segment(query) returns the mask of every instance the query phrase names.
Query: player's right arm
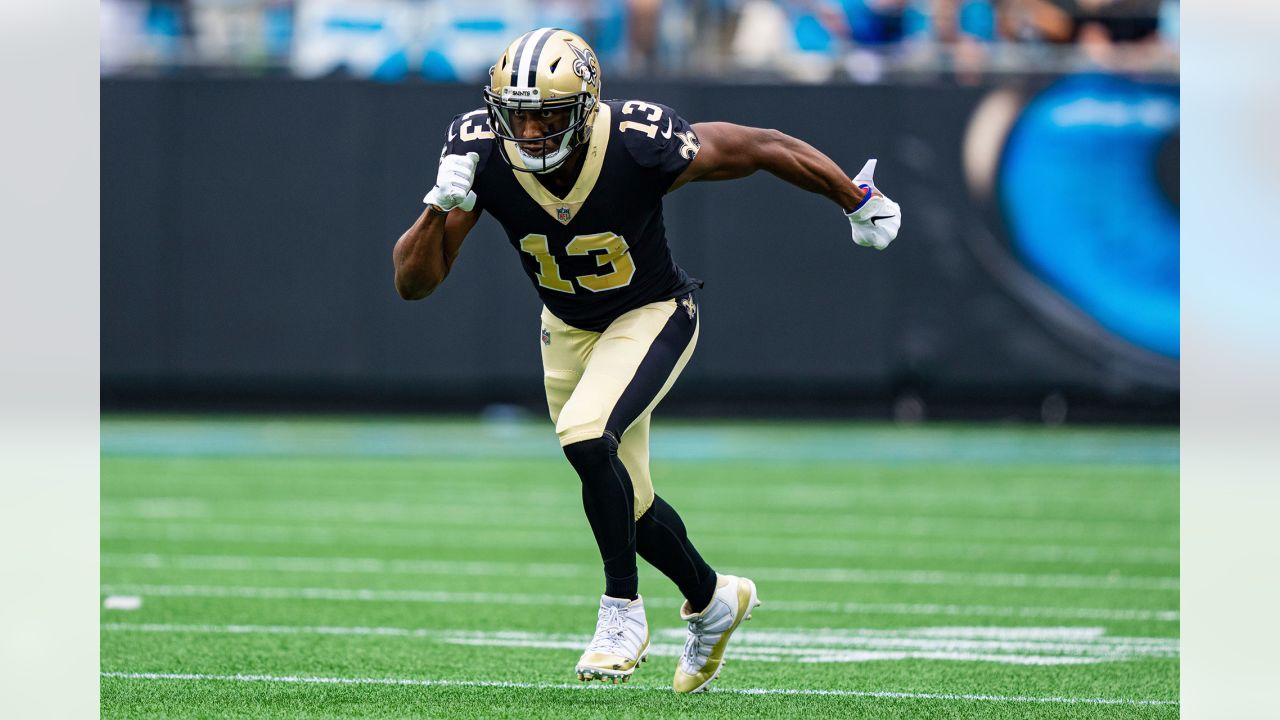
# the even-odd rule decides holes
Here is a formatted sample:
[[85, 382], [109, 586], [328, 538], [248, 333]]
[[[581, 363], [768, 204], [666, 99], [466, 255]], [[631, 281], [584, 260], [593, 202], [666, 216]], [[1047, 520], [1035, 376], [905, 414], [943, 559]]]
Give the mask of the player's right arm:
[[398, 240], [393, 251], [396, 290], [404, 300], [418, 300], [426, 297], [433, 292], [446, 277], [458, 255], [464, 239], [479, 218], [480, 212], [469, 212], [459, 207], [446, 211], [429, 203], [415, 223]]
[[494, 136], [487, 130], [482, 111], [473, 111], [454, 118], [449, 127], [447, 139], [441, 153], [435, 185], [423, 199], [427, 206], [414, 224], [398, 240], [393, 251], [396, 290], [405, 300], [419, 300], [431, 294], [446, 277], [458, 255], [463, 241], [480, 216], [476, 195], [472, 188], [477, 174], [489, 152], [488, 141]]

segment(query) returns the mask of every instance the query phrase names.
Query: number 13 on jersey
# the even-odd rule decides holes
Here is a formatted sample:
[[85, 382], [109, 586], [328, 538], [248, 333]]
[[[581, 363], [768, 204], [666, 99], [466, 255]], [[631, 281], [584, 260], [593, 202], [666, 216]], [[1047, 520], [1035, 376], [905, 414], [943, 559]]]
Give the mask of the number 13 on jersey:
[[[629, 247], [623, 237], [611, 232], [575, 236], [566, 246], [566, 254], [573, 256], [585, 256], [595, 254], [598, 266], [611, 268], [608, 272], [597, 274], [582, 274], [573, 279], [581, 287], [592, 292], [601, 292], [627, 286], [635, 275], [635, 265], [629, 253]], [[548, 237], [541, 234], [530, 234], [520, 239], [520, 249], [534, 257], [538, 265], [537, 280], [541, 286], [548, 289], [571, 294], [575, 293], [574, 283], [563, 278], [554, 256], [550, 253]]]

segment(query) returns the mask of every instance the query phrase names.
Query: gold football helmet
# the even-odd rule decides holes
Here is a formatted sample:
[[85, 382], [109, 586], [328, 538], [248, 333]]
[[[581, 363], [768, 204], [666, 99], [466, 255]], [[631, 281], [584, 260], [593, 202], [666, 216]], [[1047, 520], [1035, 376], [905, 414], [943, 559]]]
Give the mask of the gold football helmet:
[[[490, 84], [483, 91], [490, 118], [490, 126], [498, 138], [499, 153], [510, 166], [519, 171], [540, 173], [552, 171], [564, 163], [576, 148], [585, 145], [589, 138], [600, 100], [601, 74], [599, 63], [592, 48], [579, 35], [557, 28], [540, 28], [522, 35], [510, 44], [490, 71]], [[512, 113], [568, 111], [568, 126], [544, 136], [531, 138], [517, 137], [512, 121]], [[514, 158], [510, 150], [511, 146], [516, 150]], [[551, 143], [559, 144], [551, 151]]]

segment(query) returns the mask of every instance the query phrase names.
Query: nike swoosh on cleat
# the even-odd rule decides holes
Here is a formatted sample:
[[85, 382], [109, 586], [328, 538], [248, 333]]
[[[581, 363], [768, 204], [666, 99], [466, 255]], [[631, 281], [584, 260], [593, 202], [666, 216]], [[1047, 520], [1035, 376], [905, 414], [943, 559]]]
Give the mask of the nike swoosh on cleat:
[[874, 226], [877, 220], [884, 219], [888, 219], [896, 216], [890, 215], [885, 216], [871, 216], [870, 221]]

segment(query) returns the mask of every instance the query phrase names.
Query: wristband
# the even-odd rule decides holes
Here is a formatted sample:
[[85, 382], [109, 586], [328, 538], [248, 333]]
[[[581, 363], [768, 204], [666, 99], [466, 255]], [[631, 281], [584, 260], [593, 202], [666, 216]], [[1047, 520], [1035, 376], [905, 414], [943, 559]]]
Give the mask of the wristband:
[[846, 214], [852, 215], [862, 208], [871, 198], [873, 194], [873, 189], [868, 185], [865, 184], [857, 186], [861, 189], [865, 190], [864, 198], [850, 211]]

